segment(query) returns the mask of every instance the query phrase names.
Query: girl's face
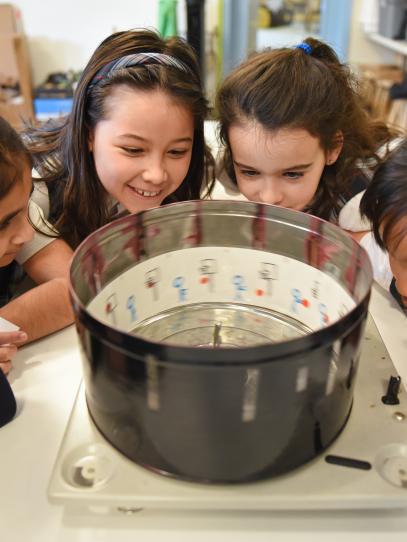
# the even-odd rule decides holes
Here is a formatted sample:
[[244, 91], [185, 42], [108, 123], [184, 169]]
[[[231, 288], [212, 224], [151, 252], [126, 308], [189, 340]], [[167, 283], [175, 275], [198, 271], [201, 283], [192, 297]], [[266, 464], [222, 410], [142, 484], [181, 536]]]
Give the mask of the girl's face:
[[[404, 235], [394, 249], [392, 249], [392, 243], [390, 238], [389, 255], [389, 260], [392, 271], [396, 281], [396, 286], [397, 290], [401, 296], [404, 305], [407, 309], [407, 235]], [[394, 230], [392, 230], [392, 237], [397, 240], [407, 229], [407, 218], [404, 218], [395, 225]]]
[[94, 158], [95, 167], [99, 178], [106, 191], [129, 211], [133, 213], [159, 206], [165, 198], [177, 190], [186, 176], [190, 165], [193, 144], [194, 128], [194, 119], [190, 110], [176, 102], [166, 94], [159, 90], [146, 92], [135, 90], [125, 86], [121, 86], [114, 89], [106, 101], [106, 118], [98, 122], [90, 138], [89, 146]]
[[339, 155], [342, 145], [332, 151], [326, 152], [321, 148], [319, 140], [303, 129], [282, 128], [276, 131], [268, 131], [255, 121], [248, 120], [231, 126], [228, 133], [238, 187], [242, 194], [251, 201], [266, 203], [297, 210], [304, 210], [312, 200], [316, 192], [325, 165], [334, 163]]
[[16, 182], [7, 195], [0, 200], [0, 267], [4, 267], [12, 262], [17, 254], [25, 243], [32, 239], [34, 232], [28, 220], [28, 204], [32, 188], [32, 180], [30, 168], [27, 166], [25, 169], [23, 179]]

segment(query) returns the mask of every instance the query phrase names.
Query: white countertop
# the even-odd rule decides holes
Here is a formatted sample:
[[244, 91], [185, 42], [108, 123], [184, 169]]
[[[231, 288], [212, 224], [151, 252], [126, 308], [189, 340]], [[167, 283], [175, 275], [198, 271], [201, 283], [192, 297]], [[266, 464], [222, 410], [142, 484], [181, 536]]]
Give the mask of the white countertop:
[[[319, 541], [375, 542], [407, 540], [407, 511], [301, 512], [248, 513], [218, 512], [169, 512], [146, 510], [132, 516], [92, 516], [80, 511], [75, 512], [49, 503], [47, 499], [47, 489], [52, 469], [81, 378], [81, 369], [75, 328], [71, 327], [63, 331], [20, 350], [16, 358], [10, 379], [19, 405], [19, 413], [15, 420], [0, 430], [0, 541], [5, 542], [43, 542], [134, 541], [203, 541], [212, 540], [233, 541]], [[399, 373], [407, 383], [407, 320], [387, 293], [375, 286], [372, 297], [371, 312]], [[407, 437], [407, 421], [405, 431]]]

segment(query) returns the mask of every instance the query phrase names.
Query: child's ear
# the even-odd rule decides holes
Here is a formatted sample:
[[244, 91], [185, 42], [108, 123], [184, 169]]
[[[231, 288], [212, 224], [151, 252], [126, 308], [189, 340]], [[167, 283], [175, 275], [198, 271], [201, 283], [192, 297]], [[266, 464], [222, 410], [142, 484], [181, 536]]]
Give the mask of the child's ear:
[[327, 165], [331, 165], [335, 163], [339, 156], [342, 150], [344, 141], [343, 133], [340, 131], [338, 131], [335, 136], [333, 142], [333, 144], [331, 149], [327, 151], [326, 156], [326, 163]]

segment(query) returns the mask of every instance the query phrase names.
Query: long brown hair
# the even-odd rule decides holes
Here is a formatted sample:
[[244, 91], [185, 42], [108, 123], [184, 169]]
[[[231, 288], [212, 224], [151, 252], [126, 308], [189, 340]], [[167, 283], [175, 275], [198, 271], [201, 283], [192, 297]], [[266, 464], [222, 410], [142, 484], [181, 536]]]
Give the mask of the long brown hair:
[[[194, 139], [190, 166], [186, 176], [179, 188], [162, 203], [166, 203], [200, 198], [202, 190], [210, 191], [213, 184], [213, 159], [204, 141], [204, 122], [207, 112], [207, 103], [202, 90], [199, 68], [194, 51], [185, 41], [179, 38], [162, 39], [157, 33], [147, 30], [131, 30], [112, 34], [99, 45], [83, 71], [74, 95], [72, 111], [63, 122], [49, 124], [37, 129], [33, 128], [26, 130], [27, 143], [32, 153], [35, 167], [48, 186], [51, 205], [50, 220], [68, 242], [74, 247], [90, 233], [111, 220], [111, 202], [97, 175], [92, 155], [88, 149], [89, 134], [106, 113], [105, 102], [118, 84], [141, 90], [160, 89], [190, 110], [194, 117]], [[183, 71], [174, 66], [154, 63], [137, 65], [123, 69], [116, 70], [103, 80], [94, 85], [95, 76], [109, 63], [124, 56], [143, 52], [165, 54], [181, 62], [187, 69]]]
[[356, 176], [361, 175], [360, 164], [368, 160], [373, 168], [380, 160], [377, 154], [378, 147], [394, 136], [384, 123], [372, 121], [368, 116], [357, 88], [357, 81], [347, 66], [341, 63], [333, 50], [323, 42], [308, 37], [301, 48], [280, 48], [255, 54], [232, 71], [222, 84], [217, 97], [217, 112], [220, 122], [220, 137], [225, 146], [224, 167], [235, 185], [236, 181], [228, 135], [230, 125], [247, 120], [254, 120], [267, 130], [276, 131], [282, 128], [299, 128], [307, 130], [313, 137], [318, 137], [322, 149], [327, 152], [337, 146], [339, 133], [343, 135], [343, 148], [336, 162], [324, 168], [314, 199], [306, 210], [322, 218], [329, 219], [338, 215], [341, 199], [350, 195], [352, 182]]

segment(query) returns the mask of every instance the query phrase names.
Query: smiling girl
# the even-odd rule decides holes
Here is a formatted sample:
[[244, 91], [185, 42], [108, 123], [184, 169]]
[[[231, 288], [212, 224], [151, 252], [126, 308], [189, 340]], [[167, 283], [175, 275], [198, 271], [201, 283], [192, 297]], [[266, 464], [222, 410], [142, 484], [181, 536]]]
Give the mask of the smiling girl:
[[195, 199], [211, 188], [213, 171], [212, 157], [206, 147], [203, 133], [207, 104], [202, 92], [199, 69], [193, 50], [182, 39], [174, 38], [163, 40], [154, 32], [142, 30], [115, 33], [102, 42], [96, 50], [84, 70], [75, 93], [72, 111], [62, 124], [27, 131], [29, 146], [33, 156], [34, 165], [47, 189], [37, 196], [43, 207], [48, 207], [47, 190], [50, 198], [49, 219], [67, 241], [74, 247], [93, 231], [113, 219], [122, 211], [139, 212], [166, 203]]

